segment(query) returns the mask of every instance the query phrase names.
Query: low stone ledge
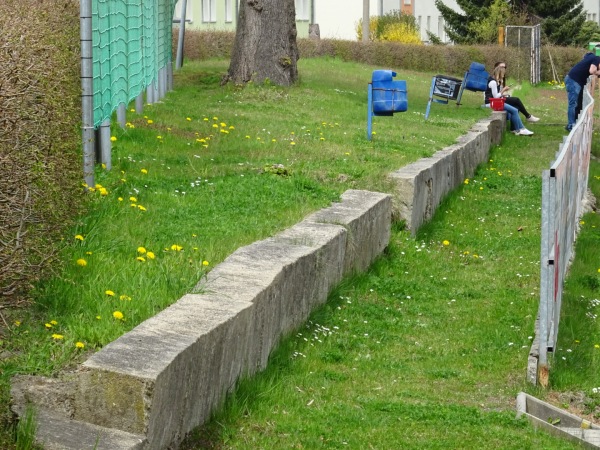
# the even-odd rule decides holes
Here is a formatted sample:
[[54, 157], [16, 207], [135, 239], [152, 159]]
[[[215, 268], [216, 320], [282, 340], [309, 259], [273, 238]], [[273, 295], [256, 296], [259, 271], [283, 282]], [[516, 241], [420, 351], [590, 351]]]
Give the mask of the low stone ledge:
[[[193, 294], [189, 294], [94, 354], [68, 379], [69, 399], [52, 399], [65, 394], [54, 382], [47, 383], [45, 395], [34, 395], [32, 384], [13, 385], [13, 398], [23, 406], [23, 399], [35, 403], [37, 398], [45, 398], [45, 404], [62, 407], [64, 418], [49, 419], [47, 414], [40, 415], [40, 430], [44, 430], [44, 443], [49, 449], [58, 448], [70, 449], [69, 435], [85, 434], [87, 440], [98, 438], [98, 430], [113, 430], [113, 434], [102, 433], [98, 449], [163, 449], [179, 443], [189, 431], [206, 421], [241, 376], [250, 375], [266, 367], [269, 355], [282, 337], [301, 325], [315, 307], [325, 302], [328, 295], [347, 273], [366, 269], [388, 244], [391, 230], [391, 196], [367, 191], [348, 191], [342, 195], [342, 202], [311, 215], [307, 219], [275, 236], [238, 249], [210, 272], [196, 287]], [[114, 442], [120, 435], [124, 440], [121, 447]], [[68, 420], [68, 426], [56, 425], [61, 420]], [[45, 389], [37, 383], [36, 394]]]
[[414, 235], [419, 227], [431, 219], [442, 200], [454, 189], [463, 183], [465, 179], [472, 176], [478, 166], [488, 161], [491, 146], [500, 144], [506, 120], [506, 112], [493, 112], [491, 118], [479, 121], [467, 134], [457, 139], [457, 143], [438, 151], [431, 157], [421, 159], [401, 169], [391, 173], [390, 178], [396, 183], [396, 195], [398, 214], [401, 219], [405, 221], [407, 227]]

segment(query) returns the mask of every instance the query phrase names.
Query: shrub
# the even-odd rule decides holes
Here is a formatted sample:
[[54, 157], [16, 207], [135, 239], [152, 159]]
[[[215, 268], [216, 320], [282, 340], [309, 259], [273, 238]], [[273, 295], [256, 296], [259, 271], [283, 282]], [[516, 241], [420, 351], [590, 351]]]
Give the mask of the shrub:
[[[375, 16], [370, 18], [369, 29], [370, 34], [369, 41], [385, 41], [415, 44], [422, 44], [416, 18], [412, 15], [402, 13], [396, 10], [379, 17]], [[362, 19], [358, 22], [357, 29], [358, 42], [362, 40]]]

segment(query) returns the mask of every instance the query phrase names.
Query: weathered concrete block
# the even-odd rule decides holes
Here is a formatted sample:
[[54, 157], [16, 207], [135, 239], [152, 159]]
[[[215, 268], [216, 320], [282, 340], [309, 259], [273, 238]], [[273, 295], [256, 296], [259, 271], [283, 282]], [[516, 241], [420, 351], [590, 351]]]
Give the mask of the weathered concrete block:
[[182, 439], [185, 432], [208, 418], [211, 412], [242, 371], [240, 362], [247, 342], [252, 339], [250, 326], [253, 315], [252, 303], [233, 301], [223, 297], [209, 301], [199, 295], [187, 295], [176, 303], [108, 345], [85, 362], [78, 377], [78, 389], [75, 401], [75, 419], [146, 436], [149, 449], [165, 448], [171, 443]]
[[505, 117], [505, 113], [492, 113], [492, 118], [478, 122], [467, 134], [460, 137], [455, 144], [437, 152], [431, 157], [421, 159], [397, 171], [391, 172], [390, 177], [396, 184], [396, 194], [398, 214], [406, 223], [407, 228], [414, 234], [420, 226], [431, 219], [442, 200], [454, 189], [463, 183], [465, 179], [473, 176], [477, 167], [489, 159], [490, 146], [501, 138]]
[[348, 232], [344, 264], [344, 275], [354, 272], [360, 272], [366, 270], [378, 255], [388, 246], [391, 230], [392, 204], [392, 197], [388, 194], [359, 190], [348, 190], [342, 196], [342, 202], [321, 210], [309, 216], [306, 220], [316, 222], [338, 224], [346, 228]]

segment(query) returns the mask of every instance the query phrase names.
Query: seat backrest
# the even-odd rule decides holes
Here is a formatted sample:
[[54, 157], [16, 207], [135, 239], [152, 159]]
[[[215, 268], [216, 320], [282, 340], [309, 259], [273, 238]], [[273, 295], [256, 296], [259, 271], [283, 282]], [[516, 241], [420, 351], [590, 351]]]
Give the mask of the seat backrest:
[[487, 81], [489, 77], [489, 73], [485, 69], [485, 67], [482, 63], [472, 62], [469, 68], [464, 77], [465, 89], [472, 91], [480, 91], [485, 92], [487, 85]]

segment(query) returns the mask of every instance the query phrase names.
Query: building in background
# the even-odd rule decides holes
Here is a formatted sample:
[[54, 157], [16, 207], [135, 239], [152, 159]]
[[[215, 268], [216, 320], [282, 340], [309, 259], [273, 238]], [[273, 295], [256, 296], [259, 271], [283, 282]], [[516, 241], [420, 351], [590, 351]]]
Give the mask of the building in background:
[[[299, 38], [309, 37], [310, 24], [318, 24], [320, 38], [351, 40], [357, 40], [357, 29], [363, 15], [363, 0], [295, 0], [297, 29]], [[449, 39], [444, 29], [445, 25], [444, 20], [435, 5], [435, 0], [369, 0], [369, 16], [379, 16], [397, 10], [407, 14], [413, 14], [420, 29], [422, 42], [429, 42], [428, 32], [436, 36], [443, 42], [448, 43]], [[235, 31], [236, 27], [240, 0], [187, 0], [187, 27], [191, 29]], [[587, 19], [600, 24], [600, 0], [582, 0]], [[455, 0], [443, 0], [444, 4], [453, 9], [460, 10]], [[174, 18], [180, 18], [182, 0], [178, 0]]]
[[583, 7], [586, 12], [586, 18], [588, 21], [592, 21], [600, 25], [600, 0], [583, 0]]

